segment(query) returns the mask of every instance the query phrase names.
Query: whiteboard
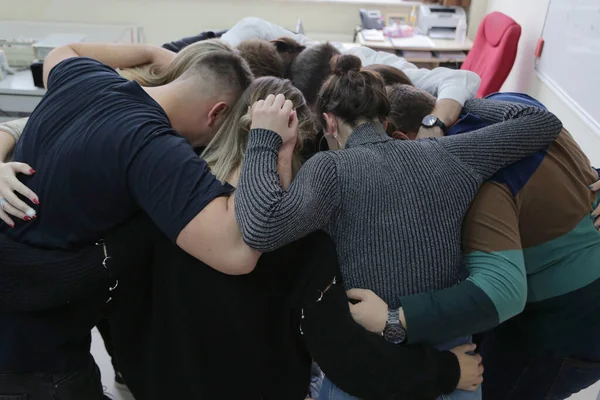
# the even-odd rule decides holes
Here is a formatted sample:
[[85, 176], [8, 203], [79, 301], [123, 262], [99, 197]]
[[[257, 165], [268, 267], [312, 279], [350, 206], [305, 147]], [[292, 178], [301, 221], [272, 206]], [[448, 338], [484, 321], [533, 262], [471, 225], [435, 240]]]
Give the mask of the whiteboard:
[[540, 78], [571, 106], [596, 133], [600, 136], [600, 0], [550, 0], [542, 37], [545, 42], [541, 57], [535, 65]]

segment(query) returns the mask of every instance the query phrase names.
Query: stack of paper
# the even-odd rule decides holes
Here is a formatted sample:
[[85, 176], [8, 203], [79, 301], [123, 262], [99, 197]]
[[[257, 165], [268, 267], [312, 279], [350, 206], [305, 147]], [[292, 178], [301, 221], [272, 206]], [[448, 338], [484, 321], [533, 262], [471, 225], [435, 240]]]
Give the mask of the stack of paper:
[[384, 41], [385, 39], [384, 34], [383, 36], [383, 31], [379, 30], [371, 29], [366, 29], [362, 31], [362, 33], [364, 40], [369, 41]]
[[395, 38], [391, 38], [391, 42], [394, 46], [402, 48], [410, 48], [412, 47], [417, 48], [433, 48], [434, 44], [432, 40], [427, 36], [421, 35], [416, 35], [411, 37]]

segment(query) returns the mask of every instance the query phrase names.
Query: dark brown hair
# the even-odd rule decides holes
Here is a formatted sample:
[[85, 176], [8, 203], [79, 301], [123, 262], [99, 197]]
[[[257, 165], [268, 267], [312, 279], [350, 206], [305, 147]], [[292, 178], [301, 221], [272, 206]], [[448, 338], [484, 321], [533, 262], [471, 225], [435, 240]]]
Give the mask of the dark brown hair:
[[312, 46], [300, 53], [292, 64], [290, 78], [292, 82], [303, 94], [309, 106], [313, 106], [316, 102], [321, 87], [331, 73], [330, 63], [333, 56], [341, 54], [339, 50], [329, 43], [324, 43], [318, 45]]
[[382, 64], [374, 64], [367, 66], [363, 67], [363, 70], [367, 70], [372, 71], [379, 73], [382, 77], [384, 81], [386, 86], [397, 84], [404, 84], [414, 86], [412, 82], [404, 72], [394, 67], [388, 65]]
[[327, 80], [321, 89], [317, 102], [317, 111], [323, 125], [322, 113], [330, 112], [350, 125], [355, 125], [358, 120], [363, 119], [385, 121], [390, 111], [390, 104], [388, 100], [383, 79], [376, 71], [361, 70], [361, 61], [358, 57], [351, 55], [338, 55], [331, 60], [331, 69], [333, 73]]
[[436, 104], [436, 98], [427, 92], [410, 85], [395, 84], [387, 87], [387, 92], [391, 107], [390, 113], [388, 119], [387, 133], [390, 135], [395, 131], [400, 131], [406, 134], [418, 132], [423, 118], [432, 112]]
[[291, 66], [294, 61], [299, 54], [307, 48], [300, 44], [293, 39], [287, 37], [283, 37], [278, 39], [272, 40], [271, 42], [275, 47], [281, 58], [283, 62], [284, 72], [284, 77], [289, 78], [291, 75]]
[[273, 76], [281, 78], [284, 77], [285, 69], [284, 60], [274, 44], [268, 41], [259, 39], [251, 39], [241, 42], [237, 47], [238, 52], [247, 62], [255, 77]]

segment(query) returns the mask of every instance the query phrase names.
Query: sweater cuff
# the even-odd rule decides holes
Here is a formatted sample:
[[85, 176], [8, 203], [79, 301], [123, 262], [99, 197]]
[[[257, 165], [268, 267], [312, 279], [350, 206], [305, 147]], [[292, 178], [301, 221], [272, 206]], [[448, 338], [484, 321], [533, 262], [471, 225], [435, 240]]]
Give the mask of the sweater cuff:
[[248, 145], [248, 149], [255, 148], [262, 148], [273, 149], [278, 151], [281, 146], [283, 142], [281, 136], [274, 131], [260, 128], [262, 129], [251, 129], [249, 133]]
[[438, 367], [437, 387], [442, 394], [449, 394], [456, 390], [460, 377], [460, 365], [455, 354], [449, 351], [445, 351], [438, 354]]

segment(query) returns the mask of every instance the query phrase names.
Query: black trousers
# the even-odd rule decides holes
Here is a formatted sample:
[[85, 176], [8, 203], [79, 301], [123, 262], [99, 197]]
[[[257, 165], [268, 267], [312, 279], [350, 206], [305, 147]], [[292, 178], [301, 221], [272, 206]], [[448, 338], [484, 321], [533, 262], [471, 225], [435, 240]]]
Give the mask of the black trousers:
[[89, 360], [86, 366], [77, 371], [68, 373], [54, 374], [0, 374], [0, 400], [104, 400], [108, 398], [104, 396], [100, 376], [100, 372], [91, 354]]

